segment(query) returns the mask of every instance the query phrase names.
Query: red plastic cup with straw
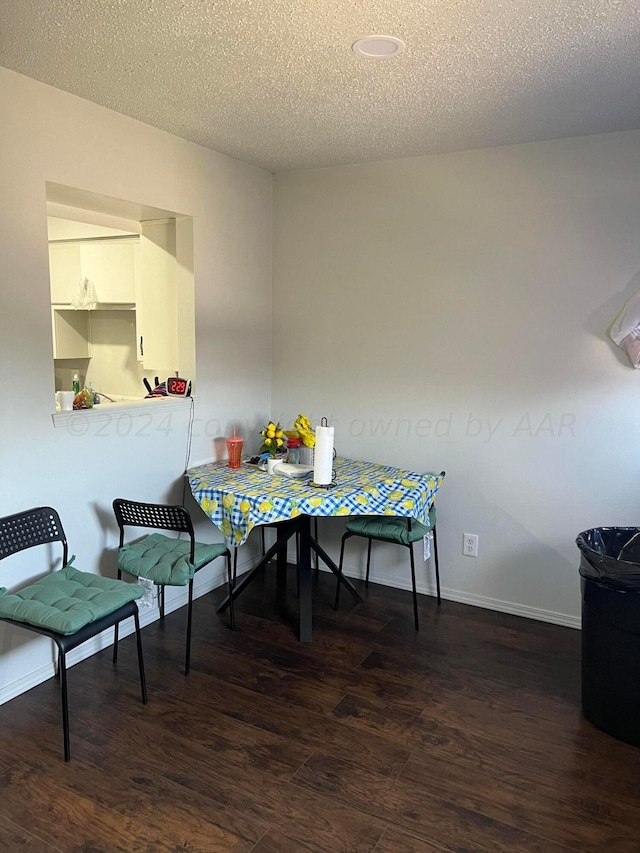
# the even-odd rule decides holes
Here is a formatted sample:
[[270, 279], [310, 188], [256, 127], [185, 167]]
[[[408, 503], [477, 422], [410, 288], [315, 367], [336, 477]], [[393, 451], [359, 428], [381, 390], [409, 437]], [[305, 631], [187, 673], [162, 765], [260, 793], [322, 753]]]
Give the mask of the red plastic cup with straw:
[[233, 429], [233, 437], [229, 437], [226, 439], [226, 443], [228, 459], [228, 468], [241, 468], [241, 461], [243, 445], [243, 437], [236, 437], [236, 426]]

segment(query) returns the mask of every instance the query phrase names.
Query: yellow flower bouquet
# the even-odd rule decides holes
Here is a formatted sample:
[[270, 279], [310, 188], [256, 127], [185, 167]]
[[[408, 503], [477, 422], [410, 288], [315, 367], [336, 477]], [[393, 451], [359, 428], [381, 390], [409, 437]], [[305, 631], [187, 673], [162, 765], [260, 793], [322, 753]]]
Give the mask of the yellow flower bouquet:
[[284, 432], [280, 424], [270, 421], [267, 426], [260, 431], [262, 438], [262, 444], [259, 450], [261, 454], [267, 453], [274, 457], [283, 446], [284, 442]]

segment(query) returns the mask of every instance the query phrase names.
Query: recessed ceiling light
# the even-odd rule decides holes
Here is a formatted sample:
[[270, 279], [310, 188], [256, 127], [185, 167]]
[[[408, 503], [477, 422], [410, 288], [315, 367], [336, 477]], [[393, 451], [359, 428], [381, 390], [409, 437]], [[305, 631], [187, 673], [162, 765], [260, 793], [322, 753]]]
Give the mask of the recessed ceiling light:
[[358, 40], [352, 45], [352, 49], [355, 54], [368, 58], [381, 59], [397, 56], [403, 52], [405, 48], [405, 43], [400, 39], [392, 36], [382, 35], [371, 35]]

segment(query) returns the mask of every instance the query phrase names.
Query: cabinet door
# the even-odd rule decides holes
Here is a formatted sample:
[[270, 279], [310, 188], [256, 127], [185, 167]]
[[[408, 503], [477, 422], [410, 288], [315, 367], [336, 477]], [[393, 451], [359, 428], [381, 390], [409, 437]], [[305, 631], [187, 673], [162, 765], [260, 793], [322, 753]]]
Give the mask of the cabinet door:
[[70, 304], [81, 279], [80, 246], [76, 243], [51, 243], [49, 247], [49, 256], [51, 299], [52, 304]]
[[138, 359], [146, 369], [168, 374], [179, 370], [178, 359], [176, 259], [175, 254], [175, 223], [145, 223], [140, 241], [139, 273], [137, 277], [136, 306], [136, 320], [138, 344]]
[[98, 303], [135, 303], [135, 274], [134, 251], [137, 240], [125, 239], [109, 239], [102, 241], [83, 242], [80, 246], [81, 274], [93, 281]]
[[53, 308], [52, 313], [53, 341], [54, 359], [68, 359], [89, 358], [92, 354], [92, 349], [90, 337], [90, 323], [88, 311], [69, 309], [62, 310]]

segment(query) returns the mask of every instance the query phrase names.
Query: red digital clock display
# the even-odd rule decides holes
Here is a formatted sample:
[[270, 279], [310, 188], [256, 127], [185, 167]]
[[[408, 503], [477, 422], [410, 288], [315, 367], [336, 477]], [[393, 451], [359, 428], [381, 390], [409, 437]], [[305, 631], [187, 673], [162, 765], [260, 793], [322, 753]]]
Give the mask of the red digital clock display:
[[169, 395], [185, 397], [190, 395], [191, 386], [191, 382], [187, 379], [176, 377], [169, 377], [166, 382], [166, 390]]

